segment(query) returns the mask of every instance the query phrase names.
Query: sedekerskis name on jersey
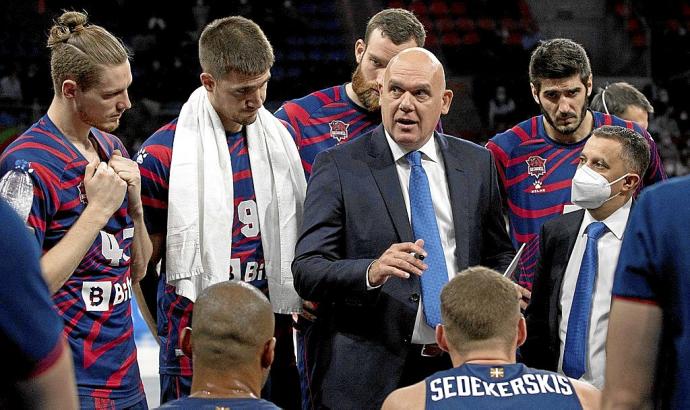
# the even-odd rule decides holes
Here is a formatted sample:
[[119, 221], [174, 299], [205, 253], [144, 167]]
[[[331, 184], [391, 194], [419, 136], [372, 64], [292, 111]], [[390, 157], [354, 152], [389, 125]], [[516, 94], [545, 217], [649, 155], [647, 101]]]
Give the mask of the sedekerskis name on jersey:
[[507, 397], [518, 395], [533, 395], [551, 393], [566, 395], [573, 395], [573, 390], [567, 378], [561, 375], [553, 374], [531, 374], [527, 373], [508, 381], [495, 383], [483, 381], [479, 378], [465, 375], [459, 376], [450, 376], [434, 379], [429, 384], [432, 401], [437, 401], [456, 396], [465, 397], [471, 396], [476, 397], [480, 396]]

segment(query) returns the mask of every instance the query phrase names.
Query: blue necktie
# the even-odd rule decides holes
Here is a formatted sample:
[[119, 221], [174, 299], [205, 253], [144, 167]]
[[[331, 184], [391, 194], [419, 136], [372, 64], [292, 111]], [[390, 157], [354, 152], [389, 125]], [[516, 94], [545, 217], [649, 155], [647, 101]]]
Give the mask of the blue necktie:
[[590, 316], [592, 304], [592, 296], [598, 268], [598, 260], [597, 241], [608, 230], [604, 222], [593, 222], [587, 228], [587, 242], [581, 265], [568, 321], [562, 368], [566, 376], [578, 379], [586, 372], [586, 359], [589, 331]]
[[441, 323], [440, 306], [440, 295], [442, 287], [448, 282], [448, 276], [445, 259], [438, 228], [430, 190], [428, 178], [421, 164], [421, 151], [413, 151], [405, 155], [411, 166], [409, 183], [409, 194], [412, 228], [415, 239], [424, 239], [424, 249], [428, 253], [424, 261], [429, 267], [421, 276], [422, 299], [426, 321], [432, 328]]

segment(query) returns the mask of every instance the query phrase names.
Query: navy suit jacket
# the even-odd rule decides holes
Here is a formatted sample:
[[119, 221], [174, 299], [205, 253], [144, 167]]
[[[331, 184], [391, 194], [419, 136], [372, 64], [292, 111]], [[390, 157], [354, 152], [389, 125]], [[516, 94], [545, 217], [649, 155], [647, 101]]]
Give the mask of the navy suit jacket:
[[[305, 299], [320, 303], [311, 338], [316, 352], [311, 389], [318, 407], [341, 408], [379, 408], [386, 395], [397, 387], [408, 351], [421, 293], [419, 278], [413, 275], [410, 279], [391, 277], [379, 288], [367, 291], [365, 278], [368, 266], [394, 243], [414, 241], [395, 164], [382, 125], [368, 134], [348, 143], [323, 152], [316, 158], [307, 190], [303, 227], [292, 268], [298, 293]], [[514, 253], [505, 226], [495, 168], [489, 150], [469, 142], [435, 132], [436, 141], [444, 159], [456, 240], [455, 256], [460, 269], [479, 264], [503, 270], [509, 264]]]
[[583, 219], [585, 211], [581, 209], [558, 217], [547, 222], [542, 226], [540, 236], [540, 254], [535, 271], [535, 279], [530, 303], [525, 313], [527, 325], [527, 340], [520, 350], [522, 361], [529, 367], [552, 371], [557, 371], [560, 352], [559, 319], [561, 315], [560, 308], [560, 297], [564, 275]]

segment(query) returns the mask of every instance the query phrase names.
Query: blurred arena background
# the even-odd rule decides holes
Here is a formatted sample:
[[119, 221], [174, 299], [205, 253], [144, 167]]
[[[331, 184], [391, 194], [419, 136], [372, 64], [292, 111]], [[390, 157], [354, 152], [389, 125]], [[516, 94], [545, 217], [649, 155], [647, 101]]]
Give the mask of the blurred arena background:
[[[656, 109], [648, 129], [657, 142], [669, 176], [690, 174], [690, 0], [635, 1], [631, 0], [581, 0], [574, 2], [551, 0], [396, 0], [372, 1], [324, 0], [252, 0], [224, 1], [217, 0], [149, 1], [117, 0], [5, 0], [0, 3], [0, 150], [44, 113], [53, 95], [49, 71], [48, 49], [44, 46], [51, 21], [64, 10], [86, 10], [92, 23], [99, 24], [123, 39], [133, 52], [132, 69], [134, 79], [129, 93], [134, 107], [123, 116], [118, 134], [133, 154], [150, 134], [174, 117], [187, 96], [200, 84], [196, 42], [202, 27], [214, 18], [239, 14], [257, 21], [272, 42], [276, 55], [266, 105], [272, 112], [288, 99], [300, 97], [318, 89], [349, 81], [354, 65], [354, 41], [362, 36], [367, 19], [384, 7], [401, 7], [414, 11], [428, 30], [427, 45], [444, 63], [455, 96], [450, 114], [442, 119], [446, 132], [483, 144], [490, 136], [539, 111], [531, 98], [527, 74], [529, 54], [541, 38], [568, 37], [584, 45], [592, 62], [595, 88], [617, 81], [626, 81], [641, 89]], [[135, 311], [140, 363], [151, 407], [158, 405], [157, 346]]]

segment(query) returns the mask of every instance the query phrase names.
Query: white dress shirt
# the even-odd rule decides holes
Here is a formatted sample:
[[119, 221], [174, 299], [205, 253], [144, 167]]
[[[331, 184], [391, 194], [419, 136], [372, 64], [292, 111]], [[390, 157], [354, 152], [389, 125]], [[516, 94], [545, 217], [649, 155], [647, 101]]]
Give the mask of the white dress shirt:
[[[456, 246], [452, 212], [446, 175], [442, 156], [432, 135], [428, 142], [419, 149], [422, 154], [422, 164], [428, 179], [441, 242], [443, 248], [449, 281], [455, 276], [457, 271], [457, 263], [454, 255]], [[409, 182], [411, 167], [405, 156], [409, 151], [401, 147], [385, 132], [386, 137], [394, 159], [407, 212], [408, 218], [410, 220]], [[435, 343], [435, 331], [424, 321], [422, 295], [421, 295], [411, 342], [419, 344]], [[368, 288], [372, 288], [366, 280]]]
[[[593, 290], [586, 358], [586, 370], [580, 379], [591, 384], [600, 389], [604, 386], [606, 356], [605, 347], [611, 301], [611, 294], [616, 266], [631, 206], [632, 199], [603, 221], [609, 230], [597, 241], [598, 257], [598, 270]], [[559, 325], [560, 351], [558, 370], [562, 374], [563, 357], [568, 321], [580, 268], [586, 247], [587, 237], [585, 230], [591, 223], [596, 221], [586, 209], [575, 244], [566, 268], [562, 284], [560, 299], [560, 309], [561, 313]]]

